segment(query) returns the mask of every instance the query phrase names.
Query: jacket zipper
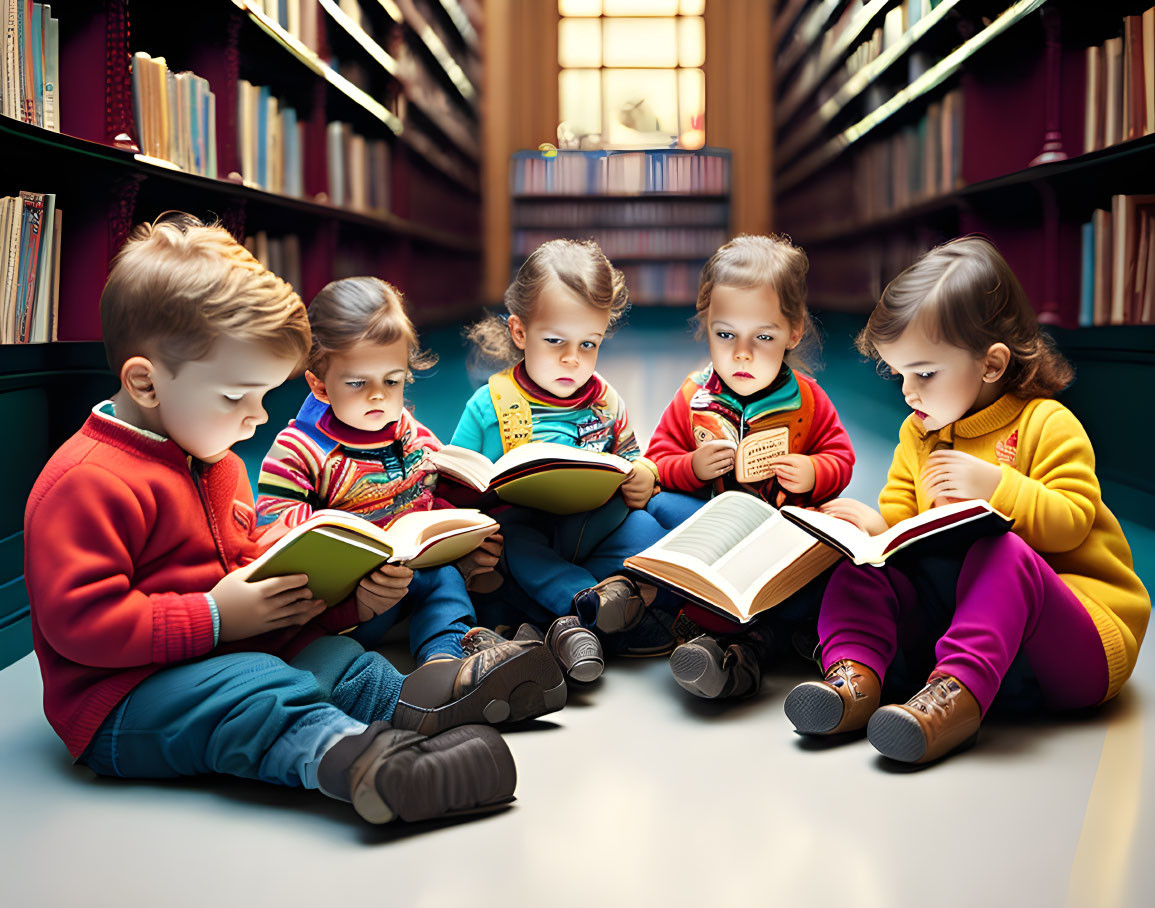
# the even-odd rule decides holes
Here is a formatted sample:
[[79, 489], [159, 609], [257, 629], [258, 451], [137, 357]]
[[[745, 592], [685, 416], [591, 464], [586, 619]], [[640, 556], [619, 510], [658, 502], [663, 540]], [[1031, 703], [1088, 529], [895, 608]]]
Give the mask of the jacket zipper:
[[223, 549], [216, 522], [209, 506], [203, 486], [203, 478], [198, 462], [189, 455], [187, 459], [191, 478], [195, 487], [210, 530], [219, 559], [226, 573], [230, 572], [229, 564]]

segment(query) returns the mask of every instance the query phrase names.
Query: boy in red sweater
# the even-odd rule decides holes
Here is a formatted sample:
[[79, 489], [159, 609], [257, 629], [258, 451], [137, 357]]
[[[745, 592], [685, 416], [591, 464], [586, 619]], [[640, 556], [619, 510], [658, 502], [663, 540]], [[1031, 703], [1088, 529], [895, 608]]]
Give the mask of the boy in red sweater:
[[359, 593], [340, 604], [314, 600], [302, 574], [249, 582], [249, 563], [273, 540], [259, 536], [244, 464], [229, 449], [266, 421], [261, 398], [299, 369], [311, 341], [305, 307], [293, 289], [259, 264], [226, 230], [180, 216], [137, 228], [116, 257], [100, 301], [107, 357], [122, 385], [50, 459], [29, 496], [25, 518], [25, 561], [35, 648], [42, 672], [46, 716], [76, 759], [102, 775], [159, 778], [217, 772], [319, 790], [348, 802], [369, 822], [426, 819], [509, 801], [517, 777], [511, 755], [495, 730], [468, 724], [526, 718], [549, 711], [541, 692], [565, 683], [541, 644], [508, 643], [468, 659], [434, 662], [404, 676], [381, 656], [336, 633], [374, 617], [375, 597]]

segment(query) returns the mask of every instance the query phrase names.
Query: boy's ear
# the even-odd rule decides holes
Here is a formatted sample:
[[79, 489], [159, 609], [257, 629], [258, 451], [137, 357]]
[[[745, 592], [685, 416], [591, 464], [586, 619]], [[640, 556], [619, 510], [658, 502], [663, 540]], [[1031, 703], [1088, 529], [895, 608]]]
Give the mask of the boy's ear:
[[511, 338], [516, 348], [520, 350], [524, 350], [526, 346], [526, 334], [524, 322], [517, 315], [509, 315], [507, 323]]
[[304, 374], [307, 382], [313, 394], [317, 399], [326, 404], [330, 403], [326, 391], [324, 382], [310, 370], [306, 370]]
[[159, 403], [155, 388], [154, 377], [155, 367], [151, 360], [142, 356], [132, 356], [123, 363], [120, 372], [122, 386], [137, 405], [143, 408], [155, 408]]
[[1010, 363], [1011, 353], [1008, 346], [1000, 342], [992, 345], [988, 348], [983, 361], [983, 381], [989, 383], [997, 382], [1003, 377]]

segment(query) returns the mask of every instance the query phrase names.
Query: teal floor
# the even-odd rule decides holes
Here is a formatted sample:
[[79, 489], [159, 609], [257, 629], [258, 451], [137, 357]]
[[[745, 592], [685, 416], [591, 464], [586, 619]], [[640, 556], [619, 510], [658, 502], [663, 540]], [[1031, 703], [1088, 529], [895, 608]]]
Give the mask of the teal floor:
[[[813, 743], [793, 735], [781, 709], [786, 691], [808, 674], [801, 664], [770, 675], [758, 696], [734, 705], [698, 701], [676, 688], [664, 659], [613, 662], [599, 683], [571, 695], [566, 709], [505, 735], [518, 765], [517, 801], [506, 811], [481, 819], [408, 827], [371, 828], [322, 795], [218, 778], [149, 783], [101, 779], [74, 765], [42, 716], [40, 675], [32, 655], [0, 672], [0, 811], [0, 904], [7, 906], [309, 906], [343, 904], [488, 908], [622, 906], [851, 905], [857, 908], [952, 906], [1115, 908], [1148, 905], [1155, 887], [1155, 762], [1143, 755], [1155, 752], [1155, 656], [1148, 644], [1124, 693], [1101, 710], [1021, 724], [986, 723], [976, 748], [919, 773], [894, 771], [862, 739]], [[849, 351], [853, 322], [830, 317], [820, 381], [832, 398], [856, 446], [858, 462], [849, 494], [872, 501], [884, 479], [904, 410], [895, 388]], [[622, 394], [644, 439], [684, 375], [705, 357], [685, 327], [687, 313], [641, 309], [605, 348], [600, 369]], [[423, 340], [443, 357], [439, 367], [410, 386], [415, 414], [446, 440], [471, 389], [458, 327], [426, 332]], [[288, 388], [270, 397], [271, 424], [241, 451], [254, 475], [269, 440], [300, 403], [302, 388]], [[1148, 586], [1155, 582], [1155, 532], [1128, 521], [1126, 528]]]

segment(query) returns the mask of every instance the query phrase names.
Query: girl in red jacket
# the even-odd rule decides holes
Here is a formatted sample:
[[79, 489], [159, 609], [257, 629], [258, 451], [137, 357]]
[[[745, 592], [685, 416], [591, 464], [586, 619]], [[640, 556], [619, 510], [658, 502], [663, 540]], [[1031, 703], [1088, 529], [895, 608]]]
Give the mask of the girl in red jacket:
[[[785, 236], [743, 236], [720, 247], [703, 268], [697, 300], [698, 337], [705, 333], [712, 363], [688, 376], [665, 411], [645, 454], [657, 467], [662, 491], [647, 508], [667, 529], [676, 526], [713, 495], [724, 490], [743, 490], [774, 504], [815, 505], [838, 495], [850, 480], [855, 454], [830, 400], [815, 381], [789, 365], [801, 344], [815, 336], [806, 304], [807, 256]], [[683, 625], [703, 631], [673, 651], [670, 664], [676, 681], [688, 691], [703, 698], [750, 696], [758, 691], [762, 670], [773, 656], [773, 626], [805, 619], [812, 596], [801, 593], [760, 620], [744, 626], [693, 605], [685, 607]], [[739, 449], [762, 454], [739, 460]]]

